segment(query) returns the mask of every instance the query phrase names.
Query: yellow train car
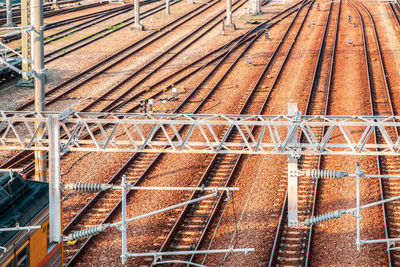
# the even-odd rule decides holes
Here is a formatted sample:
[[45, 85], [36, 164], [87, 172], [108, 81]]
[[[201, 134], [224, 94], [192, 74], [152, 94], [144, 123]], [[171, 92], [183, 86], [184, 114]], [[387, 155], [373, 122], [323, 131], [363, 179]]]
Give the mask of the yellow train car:
[[34, 181], [26, 180], [18, 173], [0, 172], [0, 228], [10, 228], [18, 226], [41, 226], [41, 228], [36, 230], [0, 231], [0, 267], [55, 266], [62, 266], [62, 243], [49, 243], [49, 218], [48, 214], [49, 202], [48, 184]]

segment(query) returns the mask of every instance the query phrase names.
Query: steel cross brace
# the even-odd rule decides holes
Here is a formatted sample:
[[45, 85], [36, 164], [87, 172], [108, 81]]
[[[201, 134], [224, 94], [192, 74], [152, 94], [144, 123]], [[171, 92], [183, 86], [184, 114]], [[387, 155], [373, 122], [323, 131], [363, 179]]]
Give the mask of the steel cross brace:
[[[49, 137], [48, 115], [59, 117], [59, 126], [60, 134], [65, 137], [59, 139], [63, 151], [123, 152], [207, 153], [268, 154], [282, 154], [297, 157], [301, 155], [398, 155], [400, 151], [400, 137], [395, 137], [392, 133], [396, 127], [400, 127], [400, 117], [344, 116], [305, 116], [298, 113], [294, 115], [272, 115], [268, 116], [250, 115], [142, 114], [102, 113], [81, 113], [71, 112], [66, 115], [48, 112], [28, 112], [0, 111], [0, 150], [49, 150]], [[373, 131], [379, 131], [384, 138], [376, 144], [373, 139]], [[291, 142], [292, 138], [301, 132], [305, 138], [301, 142]], [[226, 138], [227, 134], [230, 130], [238, 132], [237, 138], [231, 140]], [[327, 129], [320, 140], [315, 137], [323, 126]], [[259, 134], [255, 135], [250, 130], [253, 126], [260, 127]], [[40, 134], [34, 127], [34, 122], [41, 123], [41, 129]], [[181, 126], [188, 127], [188, 131], [177, 132]], [[40, 142], [41, 146], [32, 146]]]

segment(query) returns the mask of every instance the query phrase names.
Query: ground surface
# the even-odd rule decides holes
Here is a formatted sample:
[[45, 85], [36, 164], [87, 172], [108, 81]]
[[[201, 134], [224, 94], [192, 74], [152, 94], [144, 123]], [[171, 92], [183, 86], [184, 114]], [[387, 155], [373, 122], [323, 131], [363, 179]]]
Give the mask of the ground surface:
[[[219, 218], [212, 223], [214, 231], [208, 234], [203, 248], [253, 247], [256, 251], [249, 254], [209, 255], [199, 261], [208, 266], [267, 266], [286, 189], [286, 176], [287, 160], [286, 156], [258, 156], [242, 156], [234, 184], [241, 189], [220, 209]], [[328, 111], [329, 115], [371, 115], [363, 54], [363, 42], [359, 18], [349, 4], [343, 2]], [[288, 62], [285, 66], [263, 114], [286, 114], [288, 102], [297, 102], [300, 110], [304, 111], [328, 10], [328, 1], [318, 0], [320, 10], [313, 6], [295, 43]], [[183, 1], [171, 6], [171, 15], [166, 15], [164, 10], [142, 20], [146, 31], [135, 31], [127, 27], [46, 65], [49, 72], [47, 90], [76, 75], [101, 60], [202, 5]], [[358, 252], [355, 245], [356, 231], [356, 219], [349, 214], [340, 219], [327, 222], [314, 227], [309, 266], [388, 266], [386, 245], [365, 245]], [[239, 61], [219, 86], [215, 94], [198, 112], [212, 114], [237, 114], [245, 96], [253, 85], [292, 20], [293, 14], [269, 30], [271, 38], [260, 37]], [[110, 71], [89, 82], [50, 108], [54, 111], [61, 111], [69, 107], [79, 110], [84, 106], [187, 34], [225, 8], [225, 2], [221, 1], [203, 14], [188, 22], [134, 55]], [[255, 26], [247, 22], [253, 19], [264, 21], [294, 3], [288, 2], [272, 1], [262, 8], [262, 14], [255, 17], [248, 15], [248, 3], [233, 13], [233, 20], [237, 27], [237, 31], [226, 31], [222, 36], [220, 23], [144, 83], [140, 85], [141, 90], [185, 65], [251, 29]], [[132, 155], [128, 153], [115, 154], [71, 153], [62, 158], [62, 182], [106, 182]], [[363, 1], [376, 20], [395, 109], [399, 111], [400, 83], [400, 32], [387, 5], [383, 2]], [[211, 159], [211, 155], [180, 155], [164, 154], [162, 159], [150, 172], [143, 186], [193, 186], [205, 170]], [[128, 231], [128, 252], [143, 252], [156, 250], [171, 225], [169, 214], [158, 214], [130, 224]], [[77, 266], [120, 266], [121, 240], [120, 231], [112, 230], [95, 238], [92, 245], [79, 258]], [[355, 207], [355, 180], [323, 180], [320, 185], [316, 209], [317, 214]], [[128, 218], [184, 201], [187, 197], [185, 193], [139, 191], [128, 200]], [[368, 173], [377, 173], [376, 157], [358, 157], [322, 157], [322, 168], [354, 172], [356, 161]], [[13, 110], [33, 97], [33, 89], [16, 87], [11, 81], [0, 86], [0, 110]], [[376, 239], [384, 237], [382, 208], [376, 207], [363, 214], [362, 235], [363, 239]], [[46, 46], [44, 51], [49, 52], [129, 17], [133, 13], [126, 13]], [[67, 195], [64, 201], [64, 226], [68, 223], [93, 195], [75, 193]], [[185, 113], [193, 113], [194, 103], [201, 100], [235, 58], [231, 56], [218, 70], [212, 79], [200, 88], [197, 99], [183, 109]], [[380, 193], [377, 181], [362, 181], [362, 204], [379, 200]], [[213, 66], [208, 66], [179, 85], [189, 93]], [[84, 14], [85, 10], [45, 19], [46, 23]], [[130, 266], [148, 265], [150, 258], [135, 258], [127, 260]], [[0, 153], [0, 163], [4, 162], [16, 152], [7, 151]], [[169, 103], [164, 111], [171, 112], [179, 103]], [[119, 6], [111, 4], [93, 9], [94, 11]], [[268, 77], [263, 82], [267, 88], [271, 83]], [[144, 11], [158, 4], [154, 3], [141, 9]], [[273, 69], [273, 77], [279, 67], [278, 61]], [[121, 221], [120, 212], [112, 221]], [[143, 78], [148, 71], [139, 75], [135, 79]], [[348, 15], [352, 16], [352, 23], [348, 23]], [[295, 38], [293, 32], [286, 40]]]

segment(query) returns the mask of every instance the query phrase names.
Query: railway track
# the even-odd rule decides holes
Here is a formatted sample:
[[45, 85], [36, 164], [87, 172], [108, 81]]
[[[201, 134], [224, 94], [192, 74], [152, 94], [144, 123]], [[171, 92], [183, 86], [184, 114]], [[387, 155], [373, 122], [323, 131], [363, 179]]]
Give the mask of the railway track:
[[[92, 224], [106, 223], [110, 219], [114, 212], [119, 211], [120, 207], [120, 197], [118, 193], [114, 194], [111, 192], [107, 195], [100, 193], [96, 200], [91, 200], [85, 207], [64, 230], [64, 234], [69, 234], [70, 231], [75, 230], [80, 230], [83, 224], [75, 223], [83, 220], [85, 222], [90, 221], [90, 223], [83, 226], [85, 227]], [[112, 179], [112, 183], [117, 183], [121, 181], [123, 175], [127, 175], [127, 181], [135, 185], [140, 184], [148, 172], [155, 163], [158, 162], [162, 154], [135, 153], [127, 163]], [[66, 254], [65, 258], [70, 259], [68, 265], [73, 262], [77, 257], [90, 242], [91, 238], [81, 244], [79, 249], [74, 246], [64, 248]], [[193, 90], [191, 94], [183, 100], [181, 104], [175, 109], [173, 113], [180, 112], [188, 101], [199, 94], [199, 90]], [[202, 93], [205, 96], [199, 105], [198, 104], [195, 110], [191, 110], [194, 114], [209, 98], [216, 87], [213, 90], [205, 89], [206, 94]], [[107, 203], [113, 203], [114, 207], [111, 212], [104, 211], [104, 205], [102, 205], [103, 201]], [[90, 214], [97, 214], [96, 221]], [[98, 218], [106, 218], [101, 222]], [[129, 196], [132, 194], [132, 190], [127, 195]], [[97, 206], [93, 203], [101, 203]], [[71, 251], [72, 256], [71, 257], [69, 251]], [[188, 110], [186, 106], [184, 110]]]
[[[197, 65], [210, 55], [219, 53], [215, 58], [205, 64], [195, 68], [188, 74], [176, 80], [175, 79], [173, 84], [179, 84], [189, 77], [195, 74], [207, 65], [211, 64], [220, 58], [224, 56], [226, 52], [220, 53], [218, 52], [223, 50], [223, 48], [229, 48], [233, 43], [241, 38], [241, 36], [229, 43], [218, 48], [207, 55], [189, 64], [180, 70], [164, 78], [142, 90], [131, 94], [137, 84], [131, 87], [125, 92], [121, 94], [119, 98], [116, 99], [100, 110], [106, 112], [116, 111], [123, 112], [132, 112], [137, 109], [139, 103], [138, 101], [139, 97], [147, 99], [158, 97], [164, 93], [165, 87], [155, 92], [153, 89], [162, 85], [170, 79], [180, 73], [188, 69]], [[31, 164], [27, 166], [27, 162], [33, 162], [33, 153], [22, 152], [1, 166], [4, 168], [24, 168], [24, 171], [27, 175], [32, 174], [33, 169], [33, 165]], [[283, 19], [291, 14], [291, 7], [280, 14], [276, 14], [271, 20], [275, 21], [270, 24], [275, 25], [281, 19]], [[94, 111], [93, 106], [98, 102], [110, 94], [107, 92], [94, 101], [94, 104], [89, 104], [81, 111], [86, 111], [90, 110]], [[166, 87], [171, 89], [172, 85]], [[22, 109], [25, 106], [29, 104], [29, 103], [20, 108]], [[113, 92], [112, 87], [109, 91]]]
[[[170, 233], [163, 245], [171, 244], [169, 250], [179, 250], [198, 249], [201, 241], [205, 234], [207, 228], [210, 224], [212, 218], [211, 214], [208, 220], [204, 220], [204, 214], [207, 209], [209, 213], [214, 212], [219, 203], [209, 202], [208, 205], [202, 205], [201, 207], [197, 207], [197, 205], [192, 205], [195, 207], [187, 210], [182, 210], [178, 220], [173, 227], [179, 224], [180, 228], [174, 229], [178, 237], [172, 239]], [[242, 112], [248, 114], [260, 114], [265, 108], [273, 89], [274, 90], [276, 82], [279, 78], [279, 72], [270, 90], [263, 90], [261, 81], [266, 82], [261, 78], [265, 78], [267, 73], [271, 73], [270, 64], [276, 62], [275, 57], [280, 51], [279, 49], [282, 42], [280, 42], [272, 57], [269, 61], [253, 90], [249, 95], [253, 96], [249, 98], [254, 104], [243, 109]], [[193, 229], [200, 228], [201, 224], [206, 226], [200, 237], [198, 236], [199, 241], [195, 242]], [[230, 177], [233, 175], [233, 171], [228, 174], [220, 173], [216, 172], [214, 169], [207, 175], [219, 177]], [[229, 158], [225, 164], [223, 170], [227, 169], [226, 164], [230, 160], [234, 162], [231, 166], [232, 170], [236, 169], [236, 164], [240, 161], [240, 156], [235, 160]], [[192, 261], [193, 257], [188, 256], [186, 259], [179, 258], [175, 258], [171, 260], [181, 260]], [[186, 211], [190, 218], [182, 219], [183, 215]], [[200, 197], [199, 193], [193, 193], [193, 197]], [[230, 181], [228, 181], [224, 186], [228, 186]], [[222, 159], [218, 162], [224, 162]], [[217, 201], [221, 201], [220, 197]], [[200, 217], [196, 217], [197, 213]], [[283, 65], [282, 66], [278, 69], [282, 69]], [[194, 224], [192, 221], [194, 218]], [[205, 262], [201, 262], [202, 265]]]
[[[317, 63], [315, 67], [305, 110], [305, 115], [314, 115], [327, 114], [328, 103], [335, 56], [336, 46], [340, 16], [341, 0], [339, 3], [335, 2], [331, 2], [319, 51]], [[288, 191], [286, 192], [277, 229], [269, 262], [269, 266], [307, 266], [308, 264], [312, 235], [312, 228], [306, 228], [301, 224], [297, 227], [288, 227], [287, 201]], [[318, 187], [318, 180], [299, 176], [298, 181], [298, 217], [300, 222], [314, 215], [315, 204]], [[307, 156], [300, 157], [299, 163], [299, 169], [321, 169], [321, 156]], [[321, 139], [324, 132], [324, 128], [312, 129], [316, 134], [316, 138]], [[299, 140], [304, 141], [305, 137], [300, 135]], [[286, 185], [281, 185], [286, 188]]]
[[[77, 41], [70, 44], [66, 45], [51, 52], [45, 53], [45, 63], [48, 63], [66, 55], [81, 48], [93, 43], [111, 34], [121, 30], [134, 24], [134, 18], [129, 18], [115, 24], [91, 34]], [[141, 18], [143, 19], [163, 10], [165, 7], [165, 3], [164, 3], [145, 11], [141, 13]], [[164, 27], [160, 28], [158, 32], [153, 32], [147, 36], [152, 36], [165, 29], [165, 25]], [[171, 1], [170, 6], [174, 5], [178, 3], [183, 0], [174, 0], [176, 1]], [[189, 14], [198, 11], [194, 9], [191, 13], [190, 11]], [[202, 4], [201, 8], [202, 7], [206, 4]]]
[[[126, 6], [120, 7], [109, 10], [101, 11], [86, 15], [60, 21], [47, 25], [46, 26], [45, 30], [51, 29], [81, 21], [82, 20], [88, 20], [53, 34], [46, 36], [44, 43], [45, 45], [56, 41], [88, 28], [124, 13], [129, 12], [132, 5], [128, 5]], [[45, 63], [48, 63], [57, 59], [65, 56], [77, 50], [95, 42], [132, 24], [134, 20], [133, 18], [129, 18], [105, 28], [69, 44], [49, 52], [44, 55]], [[142, 12], [142, 18], [150, 16], [164, 9], [165, 4], [161, 4]], [[8, 82], [15, 82], [20, 76], [13, 76], [1, 82], [3, 83]], [[19, 39], [20, 35], [7, 37], [4, 39], [8, 42]], [[158, 1], [160, 0], [143, 0], [140, 5], [147, 5]], [[177, 0], [171, 3], [172, 6], [182, 0]], [[16, 56], [11, 51], [10, 56]], [[93, 17], [89, 20], [86, 19]]]
[[[85, 5], [69, 8], [66, 9], [52, 10], [52, 7], [53, 3], [47, 4], [46, 2], [44, 5], [44, 11], [43, 16], [44, 18], [49, 17], [55, 16], [56, 15], [68, 13], [76, 11], [95, 7], [107, 4], [105, 2], [103, 3], [96, 3]], [[20, 14], [21, 14], [20, 9], [13, 9], [13, 22], [16, 23], [20, 23], [21, 19]], [[6, 23], [6, 19], [5, 14], [6, 10], [2, 11], [0, 11], [0, 25], [2, 25]], [[79, 2], [81, 0], [76, 0], [72, 1], [60, 1], [59, 3], [62, 5]]]
[[[156, 76], [160, 70], [203, 37], [222, 22], [224, 14], [223, 10], [214, 16], [182, 38], [182, 39], [170, 46], [165, 48], [163, 52], [147, 62], [127, 77], [111, 88], [104, 94], [96, 99], [82, 110], [86, 112], [97, 111], [101, 111], [108, 112], [112, 111], [114, 107], [122, 108], [122, 104], [130, 98], [129, 105], [137, 105], [140, 99], [148, 99], [156, 96], [150, 92], [149, 87], [142, 91], [144, 93], [139, 95], [136, 90], [140, 85], [144, 85], [151, 78]], [[233, 11], [235, 11], [244, 5], [245, 1], [238, 1], [233, 4]], [[185, 67], [187, 69], [196, 65], [201, 60], [197, 60]], [[203, 59], [207, 58], [214, 53], [209, 53], [200, 59]], [[168, 75], [168, 79], [174, 78], [175, 71], [172, 75]], [[146, 92], [149, 92], [151, 96], [146, 97]], [[215, 52], [220, 51], [221, 47], [214, 50]], [[108, 98], [109, 99], [114, 99], [111, 101], [103, 101]], [[145, 70], [151, 70], [146, 75]], [[182, 68], [177, 72], [183, 73]], [[132, 101], [133, 96], [137, 101]], [[201, 69], [197, 68], [197, 72]], [[189, 76], [191, 75], [186, 75], [185, 78]]]
[[395, 2], [389, 1], [388, 3], [394, 18], [398, 26], [399, 28], [400, 26], [400, 7], [398, 2], [397, 1]]
[[[66, 25], [79, 22], [79, 21], [86, 20], [86, 21], [72, 27], [50, 35], [45, 36], [45, 44], [59, 39], [70, 33], [75, 30], [81, 30], [87, 28], [86, 25], [92, 26], [94, 22], [98, 23], [123, 13], [129, 11], [130, 8], [132, 8], [132, 5], [127, 5], [118, 7], [91, 13], [71, 18], [62, 20], [52, 23], [46, 24], [43, 31], [45, 31]], [[9, 43], [16, 40], [18, 40], [22, 37], [18, 36], [11, 36], [3, 38], [4, 43]], [[154, 2], [155, 1], [142, 1], [141, 5]]]
[[[74, 90], [88, 81], [99, 75], [99, 73], [93, 73], [96, 68], [102, 66], [102, 65], [123, 53], [125, 52], [122, 50], [116, 53], [83, 72], [76, 76], [49, 90], [46, 94], [46, 98], [50, 97], [60, 89], [66, 87], [70, 84], [69, 90], [63, 95], [59, 95], [59, 97], [55, 99], [50, 100], [52, 104], [63, 97], [66, 94]], [[33, 157], [33, 153], [25, 152], [20, 153], [1, 166], [9, 168], [24, 168], [25, 172], [28, 176], [32, 175], [33, 169], [33, 165], [28, 163], [27, 167], [27, 161], [32, 163]], [[32, 99], [17, 109], [18, 110], [23, 110], [34, 104]], [[131, 47], [140, 44], [140, 41], [146, 41], [146, 36], [138, 41], [132, 44]], [[164, 28], [170, 27], [173, 23], [169, 23]]]
[[[164, 240], [158, 252], [168, 251], [191, 250], [196, 250], [200, 248], [201, 243], [210, 227], [211, 223], [217, 212], [218, 208], [224, 199], [225, 193], [219, 193], [217, 200], [204, 201], [199, 204], [191, 204], [179, 210], [175, 210], [171, 217], [170, 221], [175, 221], [171, 229], [165, 229], [163, 232], [168, 234], [159, 238]], [[270, 87], [272, 89], [265, 89], [266, 76], [271, 74], [271, 66], [277, 62], [277, 57], [282, 53], [281, 49], [282, 41], [278, 44], [253, 87], [245, 93], [239, 106], [242, 107], [239, 114], [262, 114], [270, 100], [271, 92], [275, 89], [274, 85]], [[195, 186], [209, 185], [216, 186], [229, 186], [232, 182], [235, 172], [238, 171], [238, 164], [242, 158], [242, 155], [215, 155], [200, 180]], [[194, 262], [195, 258], [192, 254], [184, 257], [164, 257], [165, 262], [180, 262], [190, 264]], [[226, 138], [231, 141], [243, 138], [235, 131], [230, 131]], [[203, 196], [204, 192], [195, 192], [191, 194], [189, 199], [192, 199]], [[287, 38], [287, 34], [292, 26], [292, 22], [282, 40]], [[280, 78], [278, 74], [274, 80], [274, 84]], [[293, 20], [294, 22], [300, 11], [300, 7]], [[252, 128], [253, 133], [258, 129]], [[201, 260], [201, 256], [197, 257]]]
[[[173, 22], [169, 23], [161, 28], [159, 31], [151, 33], [134, 42], [123, 49], [102, 60], [96, 64], [75, 76], [56, 86], [46, 92], [45, 96], [47, 100], [45, 104], [47, 109], [54, 103], [76, 90], [90, 81], [109, 71], [114, 67], [128, 59], [134, 55], [139, 51], [152, 44], [156, 41], [169, 34], [173, 30], [181, 26], [190, 20], [201, 14], [208, 9], [217, 3], [217, 1], [209, 5], [203, 4], [201, 8], [191, 11]], [[17, 108], [18, 111], [31, 108], [34, 104], [34, 99]]]
[[[127, 47], [131, 49], [130, 53], [125, 49], [114, 54], [91, 67], [85, 71], [53, 88], [46, 92], [46, 98], [50, 98], [61, 89], [68, 89], [57, 96], [54, 97], [45, 104], [47, 105], [54, 103], [66, 95], [72, 92], [89, 81], [93, 79], [110, 68], [136, 52], [139, 50], [138, 45], [141, 49], [144, 45], [140, 45], [142, 41], [145, 42], [149, 37], [144, 37]], [[27, 175], [32, 174], [33, 170], [33, 165], [26, 166], [26, 161], [32, 162], [33, 158], [33, 153], [27, 153], [24, 151], [13, 158], [1, 166], [8, 168], [24, 168], [28, 172]], [[165, 30], [177, 23], [178, 22], [172, 22], [160, 29], [160, 34], [155, 33], [150, 35], [153, 39], [144, 44], [148, 46], [151, 42], [156, 40], [167, 34], [167, 31], [161, 32], [161, 30]], [[20, 107], [16, 110], [24, 110], [33, 105], [33, 99]], [[89, 109], [90, 105], [85, 110]], [[97, 69], [101, 67], [100, 71]], [[102, 97], [98, 98], [102, 100]]]
[[[208, 89], [203, 88], [209, 88], [209, 86], [205, 86], [202, 81], [183, 102], [178, 107], [174, 112], [183, 112], [181, 111], [187, 112], [196, 113], [199, 109], [207, 100], [218, 87], [221, 82], [217, 82], [207, 94]], [[155, 162], [159, 158], [161, 154], [158, 155], [150, 159], [147, 157], [144, 164], [140, 164], [137, 168], [131, 168], [137, 170], [136, 177], [135, 176], [125, 172], [125, 173], [130, 181], [131, 182], [137, 185], [139, 182], [149, 169], [148, 162]], [[203, 95], [203, 100], [193, 111], [193, 107], [192, 108], [186, 109], [188, 108], [186, 102], [194, 96], [198, 97], [199, 93]], [[94, 207], [93, 201], [92, 201], [85, 207], [85, 214], [82, 212], [78, 214], [76, 218], [80, 217], [85, 218], [86, 214], [94, 214], [94, 213], [98, 214], [97, 210], [93, 210], [89, 208], [90, 206]], [[119, 206], [120, 204], [119, 200], [119, 196], [115, 195], [114, 201], [119, 203], [117, 205], [113, 210], [114, 211], [119, 210]], [[225, 73], [229, 73], [229, 71], [241, 56], [239, 55], [235, 61], [231, 66]], [[118, 180], [114, 180], [113, 183], [117, 183], [121, 178], [122, 173], [118, 172]], [[133, 164], [130, 162], [139, 154], [135, 154], [128, 162], [127, 164]], [[71, 228], [72, 222], [64, 229], [67, 230]], [[111, 214], [110, 215], [101, 223], [105, 223], [110, 218]], [[234, 158], [238, 158], [233, 156], [233, 159], [227, 158], [228, 162], [232, 162]], [[126, 165], [120, 170], [128, 170], [127, 165]], [[84, 246], [90, 242], [90, 239], [84, 243]], [[219, 162], [217, 158], [211, 162]], [[203, 92], [198, 92], [201, 87]], [[76, 248], [72, 248], [72, 251], [76, 251]], [[137, 175], [142, 172], [138, 179]], [[225, 76], [226, 74], [222, 76], [221, 81]], [[189, 107], [194, 105], [189, 103]], [[91, 222], [90, 225], [94, 224], [96, 223]], [[68, 230], [63, 232], [68, 233]], [[240, 54], [243, 55], [244, 51]], [[258, 33], [259, 37], [261, 33]], [[255, 41], [255, 38], [251, 40]], [[249, 48], [249, 45], [245, 46]], [[107, 203], [111, 203], [108, 200]], [[207, 93], [205, 96], [204, 93]], [[183, 110], [180, 109], [183, 107]], [[145, 170], [142, 169], [145, 167]], [[211, 167], [208, 168], [211, 170]], [[95, 207], [96, 208], [102, 205]], [[81, 251], [82, 249], [77, 250]], [[89, 218], [86, 220], [90, 220]], [[185, 105], [185, 107], [182, 106]]]
[[146, 163], [145, 165], [147, 165]]
[[[122, 81], [112, 88], [107, 92], [85, 107], [82, 111], [111, 111], [111, 106], [109, 105], [102, 109], [96, 109], [96, 104], [100, 102], [103, 99], [117, 90], [121, 91], [121, 86], [137, 75], [152, 63], [155, 62], [163, 56], [168, 54], [172, 48], [167, 50], [163, 54], [158, 56], [153, 60], [135, 72], [126, 79]], [[18, 166], [24, 165], [29, 158], [29, 154], [33, 160], [33, 153], [27, 154], [24, 151], [18, 158], [14, 158], [3, 166], [13, 167]], [[90, 78], [82, 79], [84, 81], [77, 81], [67, 93], [69, 93], [75, 90], [86, 82], [96, 77], [101, 73], [98, 72], [93, 74], [91, 71], [96, 68], [92, 68], [87, 72], [89, 77]], [[135, 50], [131, 53], [126, 50], [122, 52], [128, 53], [128, 56], [121, 57], [118, 59], [118, 63], [129, 56], [131, 54], [134, 54], [138, 49], [133, 46]], [[138, 85], [144, 81], [146, 81], [146, 78], [150, 76], [146, 74], [146, 76], [136, 83], [134, 87], [132, 87], [127, 91], [132, 91]], [[54, 98], [47, 102], [47, 107], [50, 103], [54, 103], [61, 98], [66, 94], [62, 94]], [[190, 42], [190, 43], [178, 52], [170, 56], [169, 60], [177, 56], [181, 52], [194, 42]], [[186, 39], [188, 39], [194, 35], [201, 27], [200, 27], [180, 41], [174, 47]], [[17, 110], [22, 110], [28, 107], [33, 104], [33, 101], [30, 101]], [[156, 36], [156, 37], [146, 44], [147, 45], [168, 33], [166, 31], [164, 34]], [[28, 175], [32, 173], [33, 169], [33, 165], [31, 164], [25, 169], [29, 172]], [[55, 91], [67, 85], [67, 83], [63, 83], [55, 88]], [[143, 94], [147, 92], [147, 90], [143, 90], [138, 94], [134, 97]], [[216, 21], [208, 30], [216, 26], [219, 21]], [[193, 62], [190, 66], [197, 64], [200, 60]], [[173, 23], [166, 25], [165, 28], [173, 26]], [[160, 67], [169, 61], [168, 60], [164, 62], [158, 67]], [[96, 65], [105, 64], [106, 60]], [[154, 97], [157, 95], [162, 94], [162, 91], [159, 91]], [[105, 71], [108, 69], [108, 65], [102, 70]], [[243, 0], [242, 2], [236, 9], [243, 5]], [[202, 35], [206, 34], [207, 30], [201, 34]], [[223, 46], [216, 50], [216, 51], [220, 50]], [[124, 94], [119, 97], [124, 98]], [[109, 65], [115, 64], [115, 62], [113, 62]], [[200, 37], [199, 35], [194, 41]], [[45, 97], [49, 97], [48, 93]], [[115, 101], [111, 103], [111, 104], [115, 104]], [[131, 101], [126, 101], [124, 102], [128, 103]], [[182, 82], [185, 78], [181, 79]], [[206, 24], [202, 25], [206, 27]], [[170, 75], [169, 78], [174, 75]], [[189, 20], [186, 19], [184, 22]], [[208, 9], [211, 5], [207, 7]], [[200, 14], [199, 12], [195, 14]], [[218, 16], [213, 17], [217, 18]], [[135, 43], [139, 43], [140, 41]], [[142, 48], [143, 46], [139, 47]], [[158, 82], [161, 83], [162, 81]]]
[[[350, 4], [357, 13], [360, 19], [362, 27], [364, 44], [365, 59], [368, 82], [368, 86], [370, 97], [371, 115], [376, 116], [392, 116], [397, 115], [393, 107], [393, 101], [391, 95], [389, 82], [385, 64], [382, 54], [380, 41], [373, 17], [369, 11], [364, 5], [357, 1], [351, 1]], [[394, 201], [382, 205], [383, 216], [384, 220], [385, 237], [388, 238], [398, 237], [400, 232], [400, 227], [399, 212], [397, 208], [400, 203], [399, 201]], [[399, 175], [399, 165], [395, 157], [381, 156], [376, 157], [379, 175]], [[380, 189], [382, 199], [400, 195], [400, 183], [395, 179], [379, 179]], [[388, 250], [388, 262], [389, 266], [396, 266], [400, 264], [400, 254], [398, 250]], [[399, 137], [398, 129], [396, 128], [388, 132], [391, 139], [395, 140]], [[375, 131], [374, 136], [375, 142], [383, 142], [383, 136], [379, 131]]]

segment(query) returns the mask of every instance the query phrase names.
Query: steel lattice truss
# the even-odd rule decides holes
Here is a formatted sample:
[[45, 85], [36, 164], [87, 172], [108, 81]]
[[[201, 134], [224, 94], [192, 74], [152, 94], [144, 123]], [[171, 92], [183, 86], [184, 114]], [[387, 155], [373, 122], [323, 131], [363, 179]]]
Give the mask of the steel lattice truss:
[[[48, 123], [49, 119], [56, 116], [61, 134], [60, 143], [62, 151], [144, 152], [195, 153], [230, 153], [253, 154], [284, 154], [288, 155], [317, 154], [327, 155], [331, 154], [346, 155], [398, 155], [400, 150], [400, 138], [394, 135], [396, 127], [400, 127], [400, 117], [342, 116], [301, 116], [300, 112], [296, 116], [278, 115], [267, 116], [247, 115], [225, 115], [159, 114], [77, 113], [64, 114], [45, 112], [41, 113], [29, 112], [0, 111], [0, 149], [15, 150], [49, 150]], [[303, 138], [297, 143], [288, 142], [292, 137], [303, 132]], [[383, 137], [375, 144], [374, 131], [379, 131]], [[41, 126], [35, 130], [34, 122]]]

